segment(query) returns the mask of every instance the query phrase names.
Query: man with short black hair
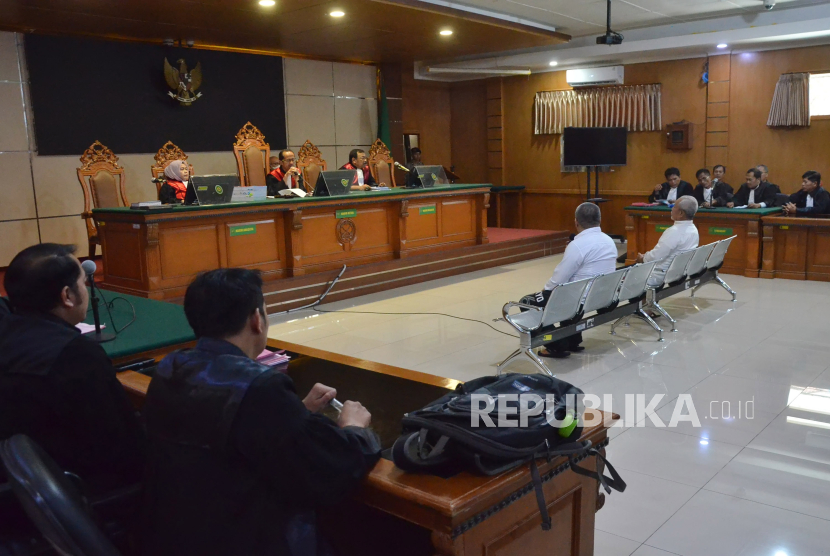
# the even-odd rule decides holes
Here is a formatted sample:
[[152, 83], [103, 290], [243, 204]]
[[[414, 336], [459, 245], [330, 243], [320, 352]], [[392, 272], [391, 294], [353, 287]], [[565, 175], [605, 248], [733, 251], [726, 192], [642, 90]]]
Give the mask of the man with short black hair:
[[11, 262], [6, 272], [4, 283], [13, 312], [0, 320], [0, 440], [16, 434], [26, 434], [43, 447], [62, 469], [79, 475], [92, 494], [100, 494], [141, 481], [144, 462], [143, 434], [136, 414], [106, 354], [99, 344], [81, 334], [75, 326], [87, 317], [88, 295], [84, 273], [71, 245], [44, 243], [24, 249]]
[[318, 413], [337, 395], [334, 389], [317, 383], [302, 401], [288, 375], [255, 362], [267, 343], [268, 323], [259, 273], [245, 269], [218, 269], [198, 276], [186, 291], [183, 309], [198, 339], [196, 348], [169, 354], [160, 364], [149, 387], [144, 408], [150, 441], [146, 515], [149, 526], [143, 553], [155, 556], [197, 554], [201, 556], [254, 555], [318, 555], [314, 508], [341, 500], [354, 490], [380, 457], [378, 438], [368, 428], [372, 415], [358, 402], [346, 401], [337, 423]]
[[648, 199], [651, 204], [659, 200], [664, 200], [670, 203], [674, 203], [677, 198], [686, 195], [693, 195], [694, 191], [691, 185], [687, 182], [680, 179], [680, 169], [673, 167], [667, 169], [664, 173], [666, 181], [655, 186], [654, 190]]
[[755, 167], [761, 172], [761, 184], [768, 188], [772, 188], [776, 194], [781, 193], [779, 186], [768, 181], [769, 174], [769, 170], [766, 165], [760, 164]]
[[727, 203], [727, 208], [742, 207], [747, 207], [753, 209], [771, 207], [775, 205], [776, 195], [776, 189], [762, 183], [762, 171], [757, 168], [752, 168], [747, 171], [746, 178], [746, 182], [733, 197], [731, 201]]
[[712, 180], [709, 171], [704, 168], [697, 171], [696, 176], [698, 183], [694, 190], [694, 196], [701, 208], [710, 208], [719, 206], [724, 207], [731, 200], [733, 192], [732, 187], [725, 183], [717, 183]]
[[802, 186], [801, 190], [791, 195], [788, 202], [782, 207], [786, 216], [809, 216], [830, 213], [830, 193], [821, 186], [821, 174], [814, 171], [808, 171], [803, 174], [802, 179]]
[[[528, 304], [540, 307], [545, 306], [554, 288], [559, 285], [613, 272], [616, 268], [617, 250], [614, 240], [601, 231], [601, 214], [599, 206], [586, 202], [578, 206], [575, 213], [575, 225], [577, 233], [567, 247], [560, 262], [554, 270], [553, 274], [541, 292], [524, 297], [522, 301]], [[581, 332], [566, 338], [548, 343], [538, 354], [544, 357], [564, 358], [569, 356], [572, 351], [584, 351]]]
[[[365, 152], [361, 149], [353, 149], [349, 155], [349, 162], [340, 168], [342, 170], [355, 170], [355, 177], [351, 186], [351, 190], [370, 190], [372, 186], [378, 185], [371, 173], [368, 163], [368, 159]], [[381, 182], [380, 186], [384, 188], [386, 184], [382, 183]]]
[[266, 175], [267, 194], [270, 196], [277, 196], [280, 191], [291, 188], [296, 189], [298, 188], [303, 189], [303, 181], [302, 174], [296, 166], [296, 158], [294, 152], [289, 149], [283, 149], [278, 153], [277, 164], [275, 165], [275, 157], [270, 157], [270, 173]]

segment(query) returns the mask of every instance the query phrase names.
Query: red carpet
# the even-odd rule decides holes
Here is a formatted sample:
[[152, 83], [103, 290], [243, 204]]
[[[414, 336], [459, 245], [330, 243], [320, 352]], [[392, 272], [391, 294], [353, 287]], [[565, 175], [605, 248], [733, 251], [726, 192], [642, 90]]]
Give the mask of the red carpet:
[[496, 243], [535, 237], [553, 233], [552, 231], [546, 230], [515, 229], [511, 228], [504, 228], [488, 227], [488, 236], [490, 243]]

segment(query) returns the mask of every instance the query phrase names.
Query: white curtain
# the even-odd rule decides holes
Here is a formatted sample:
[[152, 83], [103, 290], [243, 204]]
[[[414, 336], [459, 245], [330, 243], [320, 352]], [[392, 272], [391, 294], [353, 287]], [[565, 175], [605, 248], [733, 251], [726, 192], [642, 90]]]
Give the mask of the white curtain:
[[810, 125], [809, 97], [809, 73], [793, 73], [781, 75], [776, 86], [769, 114], [767, 125], [773, 127], [806, 127]]
[[653, 131], [662, 129], [661, 104], [661, 84], [656, 84], [625, 86], [562, 91], [545, 91], [536, 93], [534, 133], [538, 135], [547, 134], [562, 134], [564, 127], [625, 127], [630, 131]]

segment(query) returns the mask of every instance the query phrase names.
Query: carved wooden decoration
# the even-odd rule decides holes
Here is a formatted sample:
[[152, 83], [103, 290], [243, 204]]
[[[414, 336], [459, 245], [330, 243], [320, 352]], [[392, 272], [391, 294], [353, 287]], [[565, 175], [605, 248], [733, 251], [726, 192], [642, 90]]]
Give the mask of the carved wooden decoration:
[[93, 166], [102, 163], [109, 167], [115, 169], [119, 168], [118, 162], [119, 158], [107, 147], [97, 140], [87, 149], [86, 149], [80, 158], [82, 165], [80, 170], [91, 170]]
[[[237, 169], [242, 186], [257, 185], [265, 185], [264, 180], [268, 170], [268, 160], [270, 156], [270, 146], [265, 140], [264, 134], [255, 126], [249, 121], [242, 127], [236, 135], [233, 149], [237, 164]], [[259, 168], [248, 168], [248, 162], [243, 153], [252, 146], [256, 147], [262, 153], [263, 163], [262, 174]], [[254, 184], [250, 183], [252, 173], [254, 177]], [[256, 183], [259, 181], [263, 183]]]
[[[308, 192], [313, 192], [320, 172], [327, 170], [327, 163], [323, 158], [319, 148], [308, 140], [306, 140], [297, 154], [297, 168], [302, 172], [304, 185]], [[317, 166], [319, 173], [316, 169], [307, 170], [309, 167]]]
[[180, 148], [170, 141], [167, 141], [159, 150], [155, 156], [156, 165], [164, 168], [170, 162], [174, 160], [187, 160], [188, 156]]
[[300, 149], [297, 155], [298, 161], [301, 163], [312, 158], [319, 163], [326, 164], [318, 147], [308, 140], [306, 140]]
[[249, 121], [243, 126], [235, 136], [236, 140], [235, 146], [240, 147], [246, 147], [252, 144], [261, 145], [265, 144], [265, 137], [260, 130]]
[[370, 148], [368, 156], [368, 163], [373, 176], [376, 180], [381, 181], [379, 176], [377, 175], [376, 166], [378, 163], [383, 162], [389, 165], [389, 176], [391, 180], [391, 186], [396, 188], [394, 166], [394, 160], [389, 149], [380, 138], [377, 138]]
[[337, 241], [348, 250], [348, 246], [354, 243], [356, 236], [356, 224], [350, 219], [347, 218], [339, 220], [336, 226], [336, 233]]
[[124, 172], [124, 168], [118, 165], [119, 158], [111, 150], [97, 140], [80, 156], [81, 167], [77, 169], [77, 176], [82, 188], [84, 196], [84, 206], [81, 216], [86, 222], [89, 249], [88, 256], [95, 257], [97, 247], [100, 243], [97, 226], [92, 216], [92, 208], [98, 208], [99, 194], [96, 190], [92, 178], [102, 171], [111, 175], [115, 189], [114, 196], [121, 206], [130, 206], [126, 193]]
[[368, 158], [370, 164], [378, 160], [382, 160], [388, 163], [392, 164], [394, 161], [388, 148], [379, 137], [370, 148]]

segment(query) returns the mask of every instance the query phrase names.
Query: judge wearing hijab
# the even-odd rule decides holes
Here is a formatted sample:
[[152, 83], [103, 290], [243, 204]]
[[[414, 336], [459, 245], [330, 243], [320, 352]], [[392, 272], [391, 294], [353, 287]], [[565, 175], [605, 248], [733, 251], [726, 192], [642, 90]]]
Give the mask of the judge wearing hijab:
[[190, 169], [187, 163], [181, 160], [174, 160], [167, 165], [164, 171], [166, 181], [159, 190], [159, 200], [165, 204], [179, 204], [184, 200], [190, 175]]

